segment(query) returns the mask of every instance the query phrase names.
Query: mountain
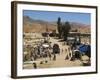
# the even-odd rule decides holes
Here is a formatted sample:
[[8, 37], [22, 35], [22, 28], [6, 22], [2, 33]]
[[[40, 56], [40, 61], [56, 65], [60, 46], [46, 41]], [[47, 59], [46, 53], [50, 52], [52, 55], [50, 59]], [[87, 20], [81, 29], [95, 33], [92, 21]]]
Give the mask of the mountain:
[[[36, 20], [31, 18], [27, 16], [25, 16], [23, 17], [23, 21], [24, 29], [23, 27], [24, 32], [46, 32], [46, 30], [51, 31], [56, 30], [57, 32], [57, 26], [56, 22], [49, 22], [41, 20]], [[88, 25], [80, 23], [74, 22], [70, 22], [71, 27], [71, 31], [73, 31], [77, 29], [78, 32], [85, 33], [90, 33], [90, 25]]]
[[29, 18], [31, 17], [25, 16], [23, 18], [24, 32], [45, 32], [47, 27], [49, 31], [51, 31], [56, 30], [57, 26], [56, 25], [45, 21], [40, 20], [36, 20]]
[[88, 25], [80, 23], [74, 22], [70, 22], [71, 28], [72, 30], [76, 30], [77, 28], [78, 32], [85, 33], [90, 33], [91, 32], [90, 28], [91, 30], [90, 25]]

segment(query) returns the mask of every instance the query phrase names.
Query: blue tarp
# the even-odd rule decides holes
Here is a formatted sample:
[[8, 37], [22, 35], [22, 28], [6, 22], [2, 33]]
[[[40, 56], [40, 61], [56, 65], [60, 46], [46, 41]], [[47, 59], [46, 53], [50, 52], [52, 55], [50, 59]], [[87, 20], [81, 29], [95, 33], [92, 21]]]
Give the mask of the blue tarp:
[[81, 52], [86, 53], [86, 52], [90, 52], [91, 48], [90, 45], [87, 45], [84, 44], [80, 45], [78, 50]]

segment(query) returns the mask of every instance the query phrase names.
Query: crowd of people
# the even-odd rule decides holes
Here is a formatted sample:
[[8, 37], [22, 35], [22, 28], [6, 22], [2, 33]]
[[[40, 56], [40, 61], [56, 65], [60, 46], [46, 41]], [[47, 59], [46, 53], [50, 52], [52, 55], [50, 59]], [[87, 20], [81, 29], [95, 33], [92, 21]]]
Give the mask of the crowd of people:
[[[60, 55], [64, 53], [65, 54], [67, 55], [65, 56], [64, 60], [68, 60], [73, 61], [77, 59], [81, 60], [81, 55], [82, 57], [81, 51], [80, 51], [78, 46], [79, 46], [79, 44], [77, 45], [76, 43], [73, 43], [69, 45], [68, 46], [67, 42], [65, 42], [61, 45], [63, 46], [67, 46], [68, 47], [64, 48], [59, 47], [59, 44], [55, 44], [51, 45], [51, 42], [49, 42], [45, 40], [41, 42], [36, 46], [31, 48], [30, 53], [30, 57], [31, 61], [35, 61], [39, 59], [43, 60], [40, 62], [42, 65], [43, 61], [47, 63], [50, 59], [51, 60], [56, 61], [56, 57], [58, 57], [55, 55], [59, 54]], [[92, 54], [90, 52], [90, 48], [89, 51], [88, 49], [86, 53], [85, 51], [85, 56], [87, 53]], [[90, 56], [89, 57], [90, 59]]]
[[[35, 61], [38, 59], [44, 59], [46, 62], [47, 59], [52, 60], [56, 60], [56, 54], [59, 53], [60, 53], [60, 49], [58, 44], [51, 45], [51, 42], [49, 42], [45, 40], [40, 42], [39, 41], [38, 45], [37, 45], [33, 47], [31, 46], [32, 47], [28, 47], [26, 48], [30, 48], [28, 54], [30, 54], [30, 60]], [[27, 55], [26, 54], [26, 56], [27, 56]], [[24, 56], [24, 58], [25, 58], [25, 57]]]

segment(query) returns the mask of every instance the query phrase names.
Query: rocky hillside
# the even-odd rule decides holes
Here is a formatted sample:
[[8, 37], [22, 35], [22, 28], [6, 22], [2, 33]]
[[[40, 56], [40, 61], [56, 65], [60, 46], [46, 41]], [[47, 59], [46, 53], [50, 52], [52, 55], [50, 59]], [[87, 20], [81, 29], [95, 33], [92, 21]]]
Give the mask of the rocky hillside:
[[[23, 27], [24, 32], [45, 32], [46, 30], [51, 31], [56, 30], [57, 32], [57, 26], [56, 22], [48, 22], [40, 20], [36, 20], [29, 18], [31, 17], [25, 16], [23, 17], [23, 21], [24, 29]], [[90, 33], [90, 25], [87, 25], [79, 23], [74, 22], [70, 22], [72, 32], [73, 31], [77, 29], [78, 32], [86, 33]]]

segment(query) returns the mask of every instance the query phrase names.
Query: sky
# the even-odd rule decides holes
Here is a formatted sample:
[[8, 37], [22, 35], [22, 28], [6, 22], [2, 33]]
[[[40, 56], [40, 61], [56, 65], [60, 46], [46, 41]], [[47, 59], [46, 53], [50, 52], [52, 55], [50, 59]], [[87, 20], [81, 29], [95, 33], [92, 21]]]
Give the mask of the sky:
[[28, 10], [24, 10], [23, 13], [24, 16], [28, 16], [33, 19], [46, 21], [50, 22], [57, 21], [58, 17], [60, 17], [62, 22], [66, 22], [67, 21], [72, 22], [76, 22], [89, 25], [91, 24], [91, 14], [89, 13], [83, 13], [69, 12], [61, 12], [47, 11], [40, 11]]

